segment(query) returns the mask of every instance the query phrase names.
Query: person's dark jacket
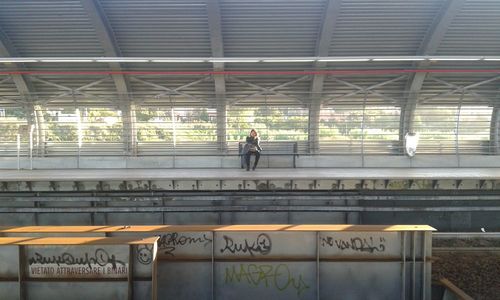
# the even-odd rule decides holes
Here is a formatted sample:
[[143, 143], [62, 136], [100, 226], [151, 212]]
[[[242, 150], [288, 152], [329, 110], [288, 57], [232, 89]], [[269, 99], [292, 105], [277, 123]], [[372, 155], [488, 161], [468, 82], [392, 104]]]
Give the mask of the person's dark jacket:
[[258, 152], [262, 151], [262, 149], [260, 145], [260, 138], [258, 137], [247, 136], [246, 141], [246, 143], [243, 149], [243, 154], [245, 154], [251, 150], [251, 148], [253, 148]]

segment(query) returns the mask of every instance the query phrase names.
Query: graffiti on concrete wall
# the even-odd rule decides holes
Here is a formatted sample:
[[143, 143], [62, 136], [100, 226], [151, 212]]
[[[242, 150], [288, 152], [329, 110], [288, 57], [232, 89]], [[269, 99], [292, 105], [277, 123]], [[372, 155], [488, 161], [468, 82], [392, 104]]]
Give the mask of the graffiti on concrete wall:
[[253, 257], [255, 254], [266, 255], [270, 253], [272, 249], [272, 243], [271, 239], [269, 235], [264, 233], [260, 233], [255, 240], [249, 240], [245, 238], [242, 242], [236, 242], [231, 236], [223, 235], [224, 242], [224, 246], [220, 250], [221, 254], [222, 253], [228, 252], [233, 254], [238, 253], [249, 254]]
[[372, 236], [368, 237], [359, 237], [341, 238], [337, 238], [330, 236], [324, 236], [320, 238], [320, 243], [322, 247], [333, 247], [341, 251], [348, 250], [371, 253], [378, 252], [384, 252], [386, 249], [386, 241], [384, 237], [376, 237]]
[[139, 245], [137, 248], [137, 255], [136, 253], [137, 260], [140, 264], [147, 265], [151, 264], [153, 260], [153, 250], [154, 246], [152, 245]]
[[177, 249], [181, 247], [200, 246], [206, 247], [213, 242], [212, 239], [205, 234], [197, 234], [194, 236], [188, 236], [190, 235], [174, 232], [161, 235], [158, 241], [158, 246], [160, 253], [169, 256], [174, 256]]
[[225, 284], [244, 283], [254, 287], [261, 287], [275, 289], [279, 291], [292, 290], [296, 293], [297, 296], [300, 296], [307, 290], [311, 288], [305, 281], [302, 274], [294, 274], [290, 269], [287, 264], [279, 264], [275, 265], [271, 264], [252, 263], [248, 264], [243, 263], [237, 264], [225, 268]]
[[66, 278], [70, 277], [77, 278], [94, 278], [98, 277], [109, 278], [118, 278], [127, 277], [128, 271], [128, 267], [127, 258], [119, 259], [115, 254], [110, 253], [101, 247], [92, 252], [88, 252], [78, 255], [72, 253], [66, 252], [58, 254], [42, 254], [36, 251], [33, 256], [27, 258], [28, 266], [28, 277], [35, 278]]

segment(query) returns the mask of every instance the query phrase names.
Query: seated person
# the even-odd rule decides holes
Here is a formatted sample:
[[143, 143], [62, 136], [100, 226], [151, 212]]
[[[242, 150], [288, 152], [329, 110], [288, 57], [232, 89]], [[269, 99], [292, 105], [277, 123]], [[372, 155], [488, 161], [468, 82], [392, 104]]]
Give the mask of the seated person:
[[260, 146], [260, 139], [256, 130], [255, 129], [251, 129], [250, 134], [246, 139], [246, 143], [243, 149], [243, 154], [245, 158], [246, 166], [246, 170], [249, 171], [250, 169], [250, 159], [252, 154], [256, 155], [255, 156], [255, 161], [252, 170], [255, 170], [257, 166], [258, 162], [260, 158], [260, 151], [262, 151], [262, 148]]

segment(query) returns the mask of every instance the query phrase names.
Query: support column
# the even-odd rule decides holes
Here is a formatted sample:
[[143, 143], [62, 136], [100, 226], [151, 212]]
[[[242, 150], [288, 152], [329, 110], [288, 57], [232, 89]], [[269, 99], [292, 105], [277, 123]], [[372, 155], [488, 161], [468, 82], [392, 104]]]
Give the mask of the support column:
[[45, 123], [43, 117], [43, 109], [39, 106], [33, 104], [29, 104], [24, 107], [25, 112], [28, 125], [25, 133], [28, 141], [32, 126], [34, 128], [33, 133], [33, 156], [43, 157], [45, 155], [46, 133]]
[[44, 110], [41, 106], [37, 105], [34, 108], [35, 123], [36, 129], [36, 134], [37, 138], [36, 139], [37, 143], [35, 144], [37, 149], [36, 150], [37, 156], [40, 157], [44, 157], [46, 153], [46, 129], [47, 131], [46, 124], [44, 118]]
[[[218, 150], [223, 153], [227, 152], [227, 103], [225, 97], [217, 95], [216, 103], [217, 115], [217, 138]], [[218, 76], [223, 76], [221, 75], [215, 75]], [[214, 79], [217, 81], [217, 78]]]
[[314, 154], [319, 153], [319, 124], [320, 120], [321, 102], [320, 98], [313, 98], [309, 109], [308, 130], [308, 146], [309, 153]]
[[490, 127], [490, 153], [493, 154], [500, 154], [500, 106], [497, 106], [493, 108]]
[[120, 108], [122, 112], [123, 134], [123, 141], [125, 148], [126, 153], [130, 156], [137, 156], [137, 137], [136, 118], [135, 105], [130, 102], [122, 104]]

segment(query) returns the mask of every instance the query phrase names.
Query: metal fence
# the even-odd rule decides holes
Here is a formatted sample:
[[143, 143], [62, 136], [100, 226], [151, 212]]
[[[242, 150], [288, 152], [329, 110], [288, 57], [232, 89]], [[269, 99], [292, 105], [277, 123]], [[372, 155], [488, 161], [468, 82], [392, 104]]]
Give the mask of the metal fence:
[[[197, 107], [136, 107], [130, 117], [118, 109], [89, 107], [69, 108], [38, 108], [31, 117], [21, 108], [0, 108], [0, 157], [61, 156], [105, 156], [192, 155], [220, 155], [237, 154], [238, 143], [244, 140], [251, 128], [258, 130], [264, 142], [297, 142], [299, 155], [308, 153], [309, 127], [309, 109], [297, 106], [271, 106], [253, 107], [228, 105], [225, 118], [226, 146], [222, 148], [218, 140], [218, 118], [216, 109]], [[344, 105], [330, 105], [321, 108], [319, 119], [319, 154], [330, 155], [343, 154], [370, 155], [374, 154], [403, 155], [400, 127], [401, 111], [399, 107], [375, 105], [352, 106]], [[495, 152], [490, 145], [493, 108], [488, 106], [437, 106], [423, 105], [416, 108], [412, 129], [420, 136], [418, 154], [491, 154]]]

